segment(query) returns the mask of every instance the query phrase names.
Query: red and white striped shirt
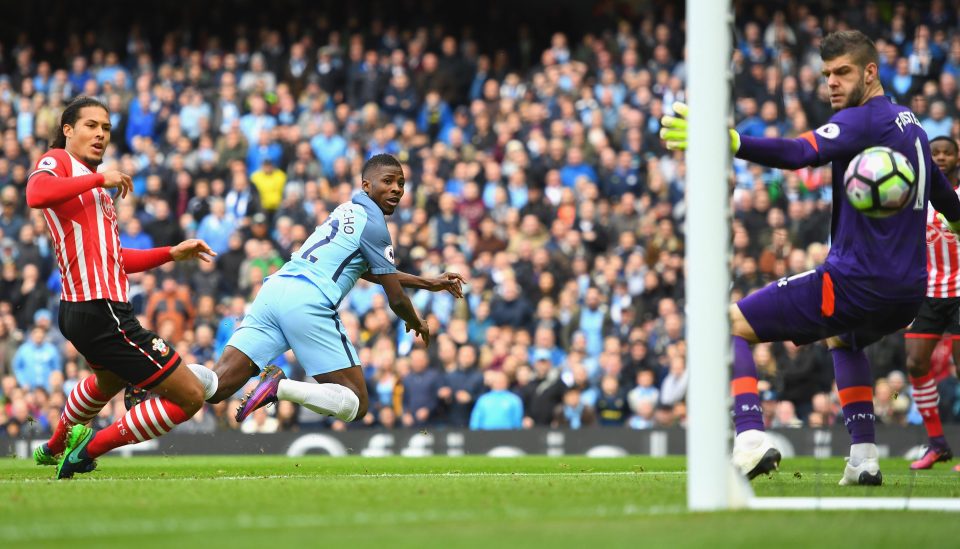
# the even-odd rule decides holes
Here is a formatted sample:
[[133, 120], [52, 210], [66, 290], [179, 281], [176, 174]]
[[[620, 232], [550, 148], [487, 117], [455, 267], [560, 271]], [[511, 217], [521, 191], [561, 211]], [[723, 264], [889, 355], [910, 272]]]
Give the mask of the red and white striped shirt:
[[51, 149], [41, 157], [28, 179], [27, 194], [28, 206], [42, 210], [54, 243], [63, 287], [61, 297], [63, 301], [78, 302], [104, 299], [125, 303], [128, 299], [128, 285], [127, 274], [150, 269], [172, 260], [169, 246], [147, 250], [123, 250], [120, 243], [116, 214], [110, 194], [102, 188], [104, 177], [63, 149]]
[[960, 297], [960, 243], [957, 236], [937, 218], [937, 212], [930, 206], [928, 210], [926, 235], [928, 256], [928, 282], [927, 297], [940, 298]]

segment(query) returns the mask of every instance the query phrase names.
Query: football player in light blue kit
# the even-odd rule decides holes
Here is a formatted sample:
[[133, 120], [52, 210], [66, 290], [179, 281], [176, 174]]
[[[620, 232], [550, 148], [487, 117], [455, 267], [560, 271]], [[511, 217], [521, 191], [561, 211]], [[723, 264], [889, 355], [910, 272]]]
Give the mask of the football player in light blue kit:
[[219, 402], [235, 393], [253, 375], [275, 358], [291, 348], [306, 372], [316, 380], [317, 384], [289, 380], [276, 365], [263, 368], [259, 383], [236, 412], [236, 421], [241, 421], [258, 408], [278, 400], [288, 400], [321, 414], [349, 421], [365, 417], [368, 403], [366, 386], [358, 355], [340, 321], [337, 308], [359, 278], [382, 284], [392, 309], [428, 346], [430, 337], [426, 321], [419, 316], [402, 288], [416, 288], [449, 292], [456, 297], [462, 297], [462, 276], [448, 272], [433, 280], [399, 272], [394, 265], [394, 251], [384, 216], [394, 212], [404, 192], [405, 181], [400, 163], [391, 155], [379, 154], [367, 161], [362, 170], [362, 190], [350, 202], [339, 205], [279, 271], [267, 278], [238, 330], [233, 334], [215, 368], [217, 389], [208, 402]]

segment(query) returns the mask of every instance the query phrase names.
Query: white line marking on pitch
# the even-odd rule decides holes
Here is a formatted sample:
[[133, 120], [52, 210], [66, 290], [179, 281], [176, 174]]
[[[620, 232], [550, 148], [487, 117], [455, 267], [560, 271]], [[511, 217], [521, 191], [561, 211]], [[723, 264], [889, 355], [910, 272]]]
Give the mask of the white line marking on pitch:
[[[79, 482], [112, 482], [154, 480], [159, 481], [208, 481], [231, 480], [277, 480], [322, 479], [326, 480], [342, 478], [350, 479], [379, 478], [398, 479], [409, 478], [413, 479], [422, 478], [536, 478], [544, 477], [555, 478], [604, 477], [655, 476], [677, 476], [687, 474], [681, 471], [656, 472], [652, 471], [621, 472], [580, 472], [558, 473], [495, 473], [481, 472], [459, 473], [352, 473], [342, 474], [318, 472], [314, 475], [303, 474], [289, 475], [238, 475], [207, 477], [165, 477], [148, 475], [140, 477], [102, 477], [93, 472], [94, 476], [82, 476], [76, 477]], [[11, 479], [0, 479], [0, 484], [12, 484], [46, 482], [55, 482], [55, 479]]]
[[87, 521], [22, 524], [15, 526], [0, 526], [0, 539], [7, 541], [34, 541], [38, 540], [99, 538], [103, 543], [112, 538], [123, 538], [130, 535], [170, 534], [174, 532], [178, 535], [243, 530], [279, 530], [297, 528], [337, 527], [350, 526], [392, 526], [430, 522], [510, 520], [520, 521], [631, 517], [661, 514], [678, 514], [687, 512], [684, 506], [642, 506], [627, 504], [620, 506], [606, 506], [584, 507], [556, 512], [546, 512], [520, 507], [506, 507], [497, 512], [478, 510], [418, 511], [393, 511], [359, 512], [332, 516], [321, 513], [314, 515], [267, 514], [260, 512], [255, 514], [243, 513], [210, 519], [173, 517], [168, 518], [152, 517], [147, 519], [115, 520], [96, 522]]

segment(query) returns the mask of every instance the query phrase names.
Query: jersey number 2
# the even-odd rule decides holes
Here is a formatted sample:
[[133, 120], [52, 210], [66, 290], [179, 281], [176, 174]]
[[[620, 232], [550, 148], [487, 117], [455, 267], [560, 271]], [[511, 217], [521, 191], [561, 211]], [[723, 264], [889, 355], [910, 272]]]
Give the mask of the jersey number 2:
[[334, 217], [329, 224], [331, 229], [329, 234], [325, 237], [319, 240], [303, 252], [302, 258], [308, 260], [312, 263], [316, 263], [317, 259], [315, 256], [311, 255], [316, 249], [325, 245], [332, 241], [332, 240], [337, 234], [339, 230], [339, 220]]

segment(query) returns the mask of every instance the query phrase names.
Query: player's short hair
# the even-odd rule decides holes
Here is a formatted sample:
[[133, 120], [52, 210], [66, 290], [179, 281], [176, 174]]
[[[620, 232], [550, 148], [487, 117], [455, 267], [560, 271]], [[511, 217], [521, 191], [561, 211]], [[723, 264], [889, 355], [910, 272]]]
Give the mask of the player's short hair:
[[68, 104], [62, 114], [57, 136], [54, 139], [51, 145], [51, 149], [64, 149], [66, 146], [66, 137], [63, 131], [63, 126], [68, 125], [75, 125], [83, 108], [93, 106], [101, 108], [109, 114], [109, 110], [102, 102], [95, 98], [87, 96], [78, 96]]
[[821, 58], [825, 61], [831, 60], [846, 54], [850, 54], [854, 62], [863, 70], [870, 62], [879, 65], [879, 56], [874, 42], [862, 32], [855, 30], [848, 30], [829, 33], [822, 41], [820, 51]]
[[947, 136], [942, 135], [936, 137], [929, 141], [931, 147], [934, 143], [944, 141], [950, 143], [955, 153], [960, 153], [960, 145], [958, 145], [957, 141]]
[[383, 167], [393, 167], [402, 168], [400, 163], [393, 155], [382, 153], [373, 156], [365, 162], [361, 172], [363, 180], [368, 180], [368, 173], [372, 170]]

